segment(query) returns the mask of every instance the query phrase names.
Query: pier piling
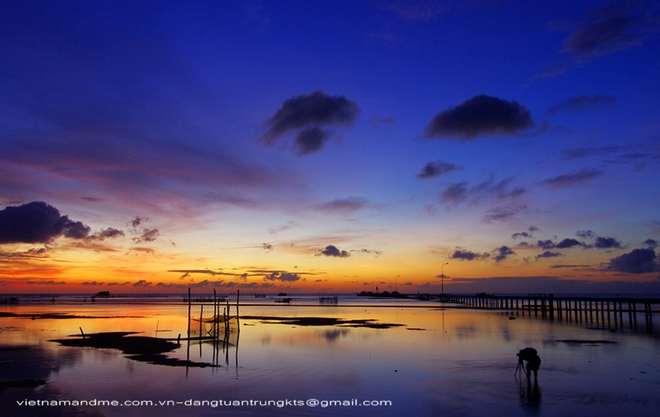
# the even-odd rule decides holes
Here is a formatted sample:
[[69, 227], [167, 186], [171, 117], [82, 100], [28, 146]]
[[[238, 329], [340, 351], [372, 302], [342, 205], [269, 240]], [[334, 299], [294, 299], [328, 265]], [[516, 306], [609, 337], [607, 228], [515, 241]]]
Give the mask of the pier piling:
[[[436, 300], [466, 308], [504, 310], [531, 317], [540, 317], [544, 319], [571, 322], [578, 324], [596, 325], [603, 328], [616, 329], [626, 327], [636, 331], [638, 327], [638, 316], [643, 315], [646, 332], [653, 332], [653, 315], [660, 312], [660, 299], [652, 298], [610, 297], [557, 297], [552, 294], [530, 294], [526, 296], [503, 296], [482, 294], [472, 295], [456, 295], [444, 294]], [[628, 320], [624, 320], [624, 314], [628, 314]]]

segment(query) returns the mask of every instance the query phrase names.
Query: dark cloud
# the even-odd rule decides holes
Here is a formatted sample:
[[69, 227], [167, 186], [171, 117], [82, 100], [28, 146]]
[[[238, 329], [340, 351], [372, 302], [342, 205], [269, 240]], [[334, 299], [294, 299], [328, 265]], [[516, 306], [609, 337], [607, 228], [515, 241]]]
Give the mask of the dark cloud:
[[647, 8], [645, 2], [633, 1], [610, 4], [596, 10], [576, 27], [564, 44], [564, 52], [574, 57], [579, 61], [586, 61], [598, 56], [605, 55], [639, 45], [648, 37], [651, 32], [658, 29], [658, 15]]
[[448, 186], [440, 195], [441, 199], [444, 201], [458, 203], [462, 202], [467, 199], [468, 195], [468, 181], [462, 181], [464, 182], [455, 183]]
[[557, 104], [549, 108], [547, 112], [551, 114], [555, 114], [564, 110], [576, 112], [580, 112], [602, 105], [609, 105], [616, 102], [616, 97], [609, 95], [604, 95], [595, 94], [591, 95], [585, 95], [572, 97], [565, 101]]
[[127, 281], [122, 283], [114, 282], [109, 282], [105, 284], [108, 286], [126, 286], [131, 284], [129, 283], [131, 282]]
[[15, 251], [8, 252], [0, 251], [0, 264], [11, 264], [15, 266], [20, 263], [24, 263], [33, 259], [43, 259], [47, 258], [48, 254], [52, 249], [48, 247], [41, 248], [31, 248], [26, 251], [21, 252]]
[[265, 251], [272, 251], [273, 249], [273, 245], [268, 243], [264, 243], [263, 242], [262, 247]]
[[595, 233], [593, 231], [589, 230], [583, 230], [576, 232], [576, 236], [580, 237], [584, 239], [589, 239], [595, 237]]
[[137, 228], [147, 222], [149, 222], [150, 218], [146, 217], [137, 216], [129, 222], [130, 226], [132, 226], [134, 229]]
[[503, 134], [514, 135], [534, 127], [530, 111], [515, 101], [506, 101], [498, 98], [485, 95], [478, 95], [454, 107], [444, 111], [435, 116], [426, 128], [425, 137], [455, 137], [462, 141], [466, 141], [485, 136], [491, 136]]
[[588, 269], [592, 268], [591, 265], [583, 264], [567, 264], [569, 265], [563, 264], [565, 265], [556, 265], [550, 266], [550, 268], [555, 269]]
[[557, 187], [569, 187], [581, 184], [587, 182], [604, 174], [604, 172], [600, 170], [596, 169], [584, 169], [579, 172], [561, 175], [544, 180], [540, 183], [550, 186]]
[[129, 250], [126, 254], [133, 252], [138, 252], [135, 254], [137, 257], [138, 253], [144, 253], [152, 255], [156, 255], [154, 254], [156, 253], [154, 249], [146, 247], [133, 247], [129, 249]]
[[328, 245], [326, 248], [316, 253], [315, 256], [321, 256], [336, 257], [345, 258], [350, 257], [350, 253], [344, 250], [339, 250], [338, 248], [333, 245]]
[[93, 234], [88, 237], [89, 240], [98, 240], [102, 241], [106, 239], [110, 239], [120, 237], [124, 237], [125, 233], [121, 230], [110, 227], [111, 228], [104, 229], [99, 232]]
[[140, 287], [145, 288], [150, 287], [152, 286], [152, 282], [151, 282], [144, 280], [140, 280], [132, 284], [133, 287]]
[[503, 261], [504, 260], [508, 257], [515, 254], [515, 253], [512, 249], [507, 246], [502, 246], [493, 250], [493, 259], [497, 262]]
[[382, 251], [366, 249], [361, 249], [357, 250], [352, 250], [349, 252], [354, 253], [372, 254], [378, 256], [382, 254]]
[[560, 253], [548, 251], [546, 251], [541, 254], [540, 254], [535, 257], [537, 260], [541, 258], [550, 258], [564, 256]]
[[563, 46], [564, 60], [549, 67], [536, 78], [551, 77], [563, 74], [569, 67], [588, 62], [597, 57], [624, 50], [642, 44], [651, 33], [658, 30], [660, 21], [658, 13], [653, 7], [647, 6], [648, 2], [641, 1], [622, 1], [606, 5], [589, 14], [583, 21], [576, 23], [556, 22], [552, 25], [556, 28], [567, 30], [570, 34]]
[[436, 177], [461, 169], [461, 167], [454, 164], [441, 161], [433, 161], [435, 162], [430, 162], [425, 165], [422, 170], [416, 177], [426, 179]]
[[490, 255], [488, 253], [484, 253], [480, 254], [475, 252], [460, 248], [457, 248], [450, 256], [451, 259], [467, 260], [468, 261], [487, 259]]
[[110, 238], [122, 237], [125, 235], [123, 231], [116, 229], [112, 228], [108, 228], [101, 231], [98, 235], [101, 239]]
[[446, 187], [440, 195], [441, 201], [455, 204], [464, 202], [469, 199], [474, 203], [483, 198], [488, 197], [493, 197], [500, 200], [510, 198], [516, 198], [526, 193], [525, 189], [521, 187], [508, 187], [512, 179], [505, 179], [497, 182], [492, 175], [489, 179], [479, 184], [469, 187], [466, 181], [452, 184]]
[[546, 250], [551, 249], [564, 249], [571, 248], [577, 246], [585, 246], [585, 244], [575, 239], [570, 238], [566, 238], [555, 244], [552, 240], [539, 240], [536, 245], [541, 248]]
[[530, 238], [532, 237], [534, 232], [540, 231], [540, 229], [535, 226], [530, 226], [526, 231], [515, 233], [511, 236], [514, 240], [518, 238]]
[[152, 242], [156, 240], [160, 233], [158, 229], [146, 229], [142, 230], [139, 236], [133, 238], [133, 241], [136, 243], [148, 242]]
[[502, 206], [493, 208], [487, 211], [485, 215], [483, 216], [482, 221], [486, 223], [492, 223], [498, 221], [505, 221], [519, 214], [528, 212], [528, 207], [525, 205], [511, 205], [509, 206]]
[[610, 269], [620, 272], [638, 274], [654, 272], [659, 269], [656, 260], [656, 255], [653, 249], [635, 249], [630, 252], [610, 260]]
[[86, 238], [89, 234], [91, 229], [79, 221], [69, 221], [64, 224], [63, 235], [66, 237], [76, 239], [82, 239]]
[[550, 240], [539, 240], [536, 245], [544, 249], [551, 249], [555, 248], [555, 243]]
[[61, 236], [76, 239], [83, 239], [87, 237], [91, 229], [80, 221], [72, 221], [68, 216], [64, 216], [54, 207], [42, 202], [32, 202], [19, 206], [9, 206], [0, 211], [0, 244], [7, 243], [48, 243]]
[[561, 241], [555, 245], [555, 248], [562, 249], [571, 248], [577, 246], [584, 246], [584, 244], [574, 239], [568, 238], [566, 238]]
[[152, 242], [156, 240], [160, 234], [159, 230], [155, 228], [147, 228], [145, 225], [151, 220], [147, 217], [137, 216], [128, 223], [132, 228], [131, 233], [135, 235], [132, 239], [135, 243]]
[[318, 205], [315, 209], [322, 211], [334, 213], [348, 213], [363, 209], [369, 206], [368, 200], [362, 197], [352, 196], [346, 198], [340, 199], [336, 199], [332, 201]]
[[319, 151], [329, 138], [329, 132], [326, 128], [335, 126], [348, 127], [353, 124], [359, 112], [358, 104], [342, 96], [330, 96], [322, 91], [315, 91], [307, 95], [302, 94], [284, 101], [281, 107], [266, 123], [268, 130], [260, 137], [260, 141], [266, 145], [271, 146], [280, 138], [298, 130], [294, 145], [294, 152], [300, 156]]
[[214, 276], [219, 275], [234, 276], [238, 276], [238, 274], [232, 273], [228, 273], [206, 269], [178, 269], [174, 270], [169, 270], [166, 272], [182, 273], [181, 279], [186, 278], [194, 274], [202, 274]]
[[67, 282], [63, 281], [47, 280], [26, 280], [22, 282], [27, 285], [46, 285], [50, 286], [61, 285], [67, 285]]
[[652, 239], [648, 239], [644, 241], [644, 244], [648, 246], [649, 249], [654, 249], [658, 246], [658, 242], [656, 240]]
[[273, 271], [272, 273], [264, 277], [265, 280], [270, 281], [294, 282], [302, 279], [299, 274], [279, 271]]
[[597, 237], [595, 241], [594, 246], [597, 248], [619, 248], [621, 247], [621, 243], [614, 238], [608, 237]]
[[328, 132], [318, 127], [310, 127], [301, 131], [296, 135], [293, 150], [295, 154], [302, 156], [319, 151], [330, 139], [330, 136]]

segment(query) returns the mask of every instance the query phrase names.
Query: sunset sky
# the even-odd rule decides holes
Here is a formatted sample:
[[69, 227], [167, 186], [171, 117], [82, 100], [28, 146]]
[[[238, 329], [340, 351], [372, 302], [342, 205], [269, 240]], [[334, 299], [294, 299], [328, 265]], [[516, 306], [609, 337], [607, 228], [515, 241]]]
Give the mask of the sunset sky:
[[380, 289], [409, 292], [449, 292], [660, 292], [660, 269], [656, 253], [660, 230], [660, 7], [657, 2], [467, 0], [239, 1], [9, 1], [0, 4], [0, 293], [184, 292], [190, 286], [195, 292], [351, 292]]

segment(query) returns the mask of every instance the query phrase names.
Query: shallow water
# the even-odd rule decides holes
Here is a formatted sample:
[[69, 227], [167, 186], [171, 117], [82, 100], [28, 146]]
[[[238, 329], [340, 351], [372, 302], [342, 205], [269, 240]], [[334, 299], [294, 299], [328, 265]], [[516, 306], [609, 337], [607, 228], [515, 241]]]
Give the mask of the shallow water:
[[[627, 331], [594, 330], [576, 325], [518, 316], [514, 321], [501, 312], [430, 308], [439, 304], [394, 303], [364, 300], [351, 306], [241, 305], [240, 316], [321, 317], [399, 325], [385, 328], [334, 326], [306, 326], [256, 318], [240, 320], [240, 334], [231, 334], [229, 346], [195, 342], [185, 343], [167, 356], [205, 363], [219, 363], [220, 367], [191, 368], [156, 365], [128, 359], [119, 350], [69, 347], [50, 341], [86, 332], [134, 331], [147, 336], [175, 339], [187, 331], [187, 305], [158, 303], [142, 304], [103, 303], [3, 306], [0, 312], [12, 312], [26, 317], [0, 317], [0, 381], [42, 380], [47, 382], [35, 388], [11, 386], [0, 392], [1, 415], [188, 416], [267, 415], [278, 416], [395, 416], [551, 416], [560, 415], [605, 416], [632, 413], [637, 416], [655, 415], [660, 403], [659, 339], [655, 334]], [[518, 349], [533, 345], [543, 359], [537, 385], [515, 376]], [[116, 400], [120, 405], [96, 407], [22, 406], [16, 402], [28, 400]], [[31, 319], [30, 314], [63, 313], [107, 318]], [[123, 405], [127, 401], [151, 401], [151, 405]], [[365, 405], [363, 401], [386, 401], [381, 405]], [[199, 315], [199, 306], [193, 306], [193, 316]], [[342, 405], [324, 401], [344, 401]], [[243, 401], [235, 407], [230, 401]]]

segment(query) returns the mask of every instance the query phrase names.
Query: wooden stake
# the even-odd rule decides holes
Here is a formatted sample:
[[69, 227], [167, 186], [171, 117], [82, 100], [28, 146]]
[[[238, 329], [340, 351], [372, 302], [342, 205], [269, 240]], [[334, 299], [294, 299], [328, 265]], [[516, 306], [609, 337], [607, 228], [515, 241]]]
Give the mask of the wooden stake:
[[189, 286], [188, 291], [188, 326], [187, 333], [189, 339], [190, 337], [190, 329], [191, 309], [191, 290]]

